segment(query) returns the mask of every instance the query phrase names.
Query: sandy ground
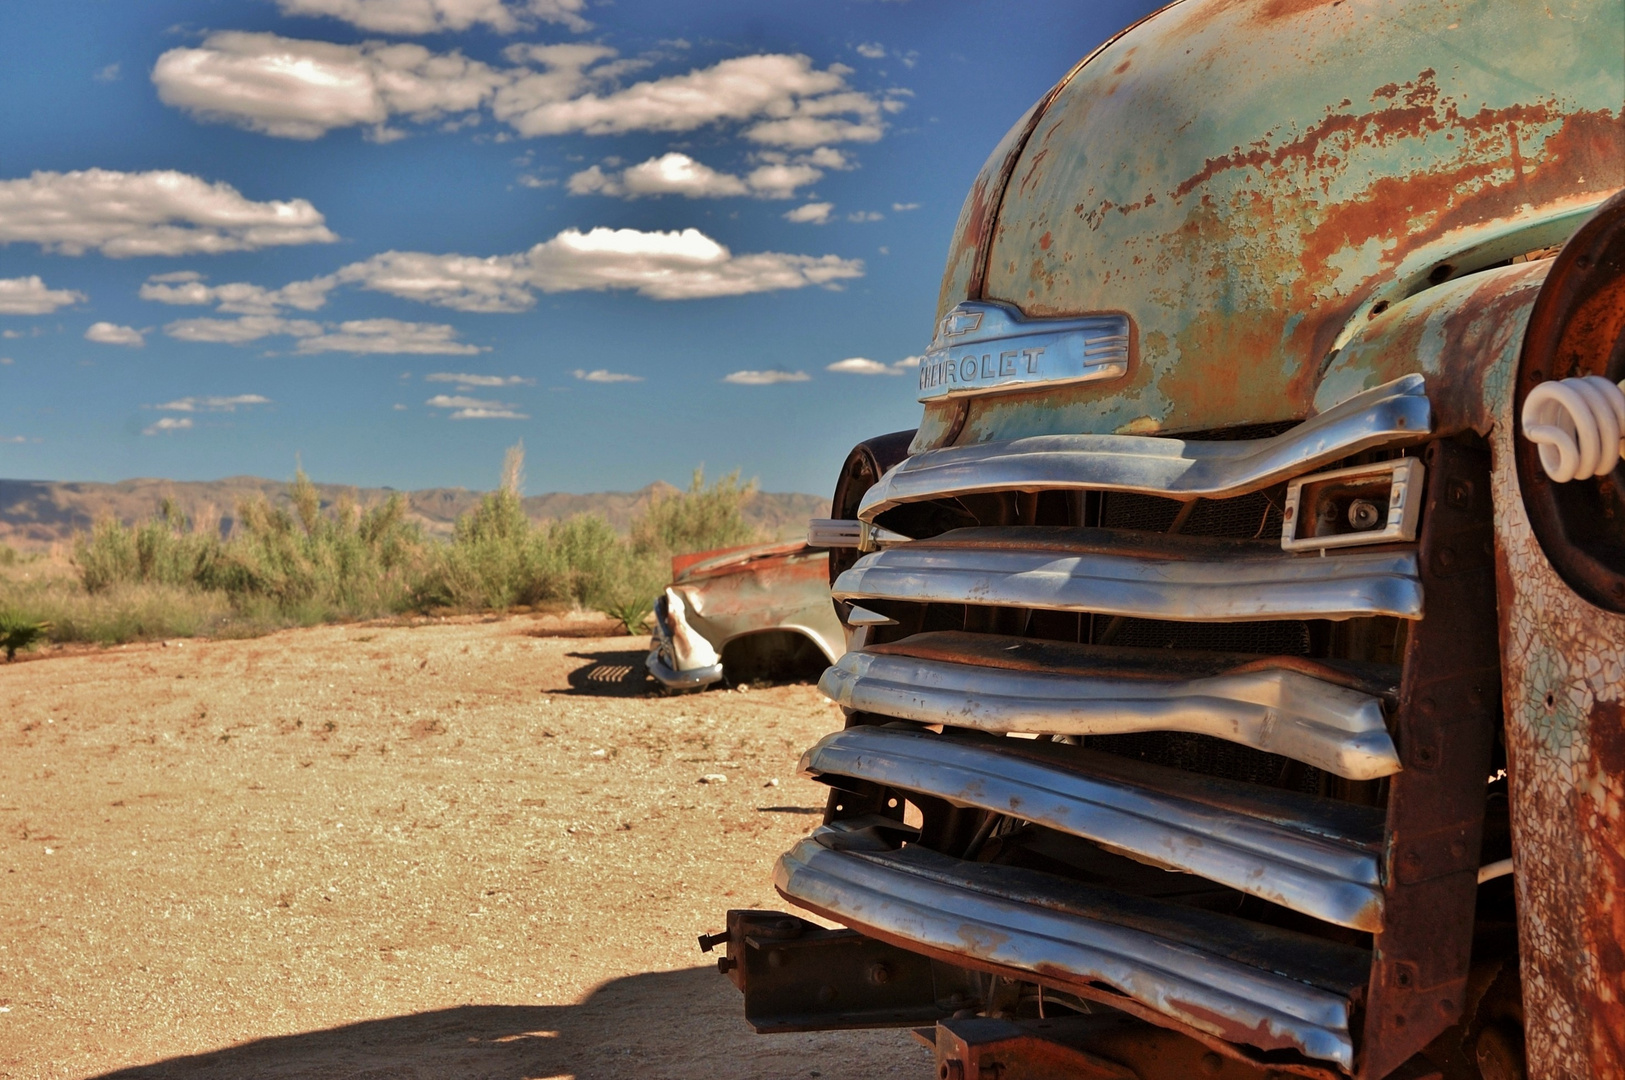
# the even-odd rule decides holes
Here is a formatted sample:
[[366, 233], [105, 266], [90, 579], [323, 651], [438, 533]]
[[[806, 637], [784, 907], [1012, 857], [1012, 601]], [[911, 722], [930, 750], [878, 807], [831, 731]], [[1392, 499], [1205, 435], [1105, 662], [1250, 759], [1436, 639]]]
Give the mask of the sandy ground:
[[696, 934], [721, 929], [726, 907], [783, 907], [767, 880], [773, 858], [816, 823], [823, 789], [794, 775], [799, 751], [839, 723], [839, 712], [806, 685], [662, 698], [642, 673], [643, 638], [535, 638], [536, 621], [520, 618], [426, 625], [326, 627], [253, 640], [139, 645], [0, 666], [0, 1078], [163, 1077], [477, 1078], [926, 1077], [931, 1058], [901, 1031], [756, 1037], [743, 1022], [738, 992], [696, 951]]

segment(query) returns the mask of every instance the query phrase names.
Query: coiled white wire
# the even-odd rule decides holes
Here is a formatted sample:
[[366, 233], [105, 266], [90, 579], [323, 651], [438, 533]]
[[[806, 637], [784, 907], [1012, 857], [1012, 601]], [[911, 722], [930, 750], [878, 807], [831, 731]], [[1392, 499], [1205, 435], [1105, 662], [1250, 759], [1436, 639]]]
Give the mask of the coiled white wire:
[[1525, 437], [1537, 444], [1543, 468], [1551, 480], [1559, 483], [1588, 479], [1611, 472], [1625, 452], [1621, 437], [1625, 430], [1625, 383], [1617, 385], [1603, 377], [1592, 375], [1539, 383], [1527, 396], [1521, 413]]

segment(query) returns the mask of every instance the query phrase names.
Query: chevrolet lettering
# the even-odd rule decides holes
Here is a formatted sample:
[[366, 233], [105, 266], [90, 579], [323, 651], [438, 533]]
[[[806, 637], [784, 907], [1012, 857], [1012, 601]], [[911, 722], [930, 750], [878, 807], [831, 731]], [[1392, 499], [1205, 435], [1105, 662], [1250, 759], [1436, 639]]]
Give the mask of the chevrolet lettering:
[[1118, 378], [1127, 372], [1129, 353], [1129, 324], [1126, 315], [1103, 314], [1061, 318], [1026, 318], [1011, 304], [965, 300], [940, 320], [935, 338], [921, 360], [919, 371], [919, 400], [926, 401], [950, 395], [976, 394], [1015, 388], [1036, 383], [1055, 384]]

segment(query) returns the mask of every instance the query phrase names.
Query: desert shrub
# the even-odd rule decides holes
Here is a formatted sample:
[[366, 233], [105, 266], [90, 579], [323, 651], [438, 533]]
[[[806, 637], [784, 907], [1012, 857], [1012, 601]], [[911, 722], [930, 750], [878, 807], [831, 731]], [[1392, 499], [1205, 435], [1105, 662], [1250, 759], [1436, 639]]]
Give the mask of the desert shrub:
[[743, 507], [756, 493], [755, 481], [741, 485], [737, 469], [706, 487], [702, 468], [696, 468], [688, 491], [655, 496], [632, 525], [631, 538], [634, 549], [667, 558], [672, 555], [747, 544], [757, 538], [756, 530], [743, 519]]
[[201, 567], [215, 555], [219, 545], [218, 537], [193, 531], [184, 515], [166, 498], [156, 518], [130, 527], [110, 518], [97, 523], [89, 535], [82, 535], [75, 540], [73, 558], [86, 591], [95, 593], [119, 584], [153, 583], [178, 586], [195, 582]]
[[20, 553], [14, 548], [9, 545], [4, 544], [0, 544], [0, 567], [8, 567], [16, 565], [22, 559]]
[[134, 525], [105, 520], [74, 540], [71, 577], [19, 582], [0, 578], [0, 606], [20, 619], [48, 623], [53, 640], [110, 642], [201, 633], [237, 635], [345, 618], [364, 618], [415, 610], [503, 610], [517, 605], [591, 608], [611, 614], [634, 633], [642, 632], [654, 600], [668, 580], [671, 555], [742, 544], [757, 538], [741, 512], [755, 491], [755, 483], [741, 484], [737, 471], [708, 486], [698, 469], [688, 490], [654, 498], [633, 523], [630, 537], [620, 537], [603, 517], [589, 514], [536, 524], [526, 517], [522, 500], [523, 447], [514, 446], [505, 457], [501, 484], [458, 521], [449, 543], [429, 543], [408, 519], [401, 494], [368, 509], [346, 498], [324, 508], [316, 486], [299, 470], [284, 506], [260, 496], [238, 505], [236, 529], [224, 540], [212, 529], [197, 529], [167, 500], [154, 519]]
[[290, 493], [291, 508], [273, 507], [263, 496], [244, 502], [238, 509], [239, 528], [228, 541], [214, 546], [198, 564], [193, 580], [200, 588], [222, 590], [239, 607], [261, 616], [275, 611], [302, 625], [336, 617], [364, 617], [400, 611], [407, 606], [425, 550], [420, 531], [405, 520], [405, 499], [398, 493], [379, 506], [364, 510], [346, 498], [324, 512], [316, 488], [300, 470]]
[[14, 661], [17, 652], [30, 648], [44, 637], [50, 626], [48, 621], [32, 619], [4, 609], [0, 609], [0, 650], [4, 651], [7, 662]]

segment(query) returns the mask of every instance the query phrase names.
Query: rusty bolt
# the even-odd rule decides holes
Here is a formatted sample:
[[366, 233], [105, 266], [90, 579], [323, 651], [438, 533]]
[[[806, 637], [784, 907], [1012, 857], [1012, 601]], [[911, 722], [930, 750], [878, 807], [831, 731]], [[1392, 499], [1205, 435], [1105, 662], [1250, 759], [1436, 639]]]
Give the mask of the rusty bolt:
[[1220, 1055], [1211, 1051], [1203, 1054], [1199, 1064], [1201, 1071], [1209, 1075], [1217, 1075], [1223, 1067], [1223, 1061]]
[[1415, 755], [1418, 765], [1425, 767], [1431, 766], [1434, 762], [1434, 753], [1432, 748], [1428, 746], [1422, 746], [1417, 748]]
[[1466, 846], [1464, 842], [1460, 840], [1456, 840], [1451, 843], [1450, 848], [1450, 852], [1453, 858], [1458, 859], [1464, 858], [1466, 851]]
[[1422, 858], [1418, 852], [1413, 849], [1405, 852], [1403, 860], [1407, 868], [1414, 870], [1420, 868], [1422, 864]]
[[729, 971], [738, 966], [737, 961], [731, 957], [725, 956], [719, 956], [717, 959], [717, 966], [719, 973], [726, 975]]
[[957, 1059], [951, 1059], [942, 1063], [939, 1069], [939, 1080], [964, 1080], [964, 1067], [962, 1062]]
[[868, 972], [868, 980], [875, 985], [884, 985], [892, 980], [892, 972], [889, 966], [883, 962], [877, 962], [871, 966]]
[[1456, 560], [1456, 554], [1452, 547], [1442, 547], [1438, 552], [1437, 556], [1438, 564], [1442, 569], [1448, 569], [1453, 566]]
[[1453, 479], [1447, 487], [1446, 500], [1449, 505], [1458, 509], [1466, 509], [1472, 501], [1472, 486], [1468, 481], [1461, 479]]
[[1413, 977], [1408, 967], [1401, 967], [1396, 970], [1395, 977], [1396, 985], [1402, 989], [1409, 989], [1412, 985], [1413, 981]]

